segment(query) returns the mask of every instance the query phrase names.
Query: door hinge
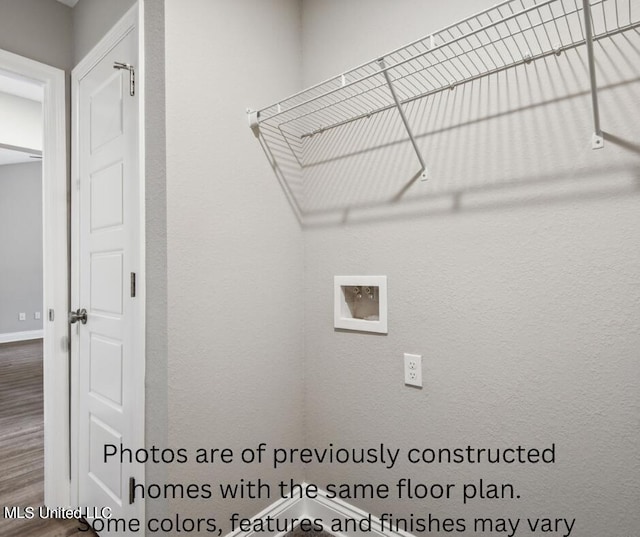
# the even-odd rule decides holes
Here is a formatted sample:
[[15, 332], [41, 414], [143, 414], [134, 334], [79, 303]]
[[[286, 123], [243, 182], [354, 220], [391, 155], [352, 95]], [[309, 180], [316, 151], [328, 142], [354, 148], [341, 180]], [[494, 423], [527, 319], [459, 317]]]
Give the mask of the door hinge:
[[114, 62], [114, 69], [124, 70], [128, 70], [129, 72], [130, 95], [135, 97], [135, 70], [134, 66], [126, 63], [118, 62]]
[[135, 499], [135, 479], [134, 477], [130, 477], [129, 482], [129, 503], [130, 505], [134, 503]]
[[130, 296], [135, 298], [136, 294], [136, 273], [132, 272], [131, 271], [130, 288]]

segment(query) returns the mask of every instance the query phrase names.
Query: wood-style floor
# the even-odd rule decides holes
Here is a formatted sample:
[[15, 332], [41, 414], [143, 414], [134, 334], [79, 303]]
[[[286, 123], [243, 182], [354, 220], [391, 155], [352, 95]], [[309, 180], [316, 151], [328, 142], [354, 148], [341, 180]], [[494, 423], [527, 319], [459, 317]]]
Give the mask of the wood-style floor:
[[32, 341], [0, 344], [0, 537], [62, 537], [96, 535], [92, 533], [78, 531], [78, 522], [74, 520], [44, 519], [5, 519], [5, 507], [38, 507], [43, 505], [44, 492], [43, 393], [43, 360], [42, 339]]

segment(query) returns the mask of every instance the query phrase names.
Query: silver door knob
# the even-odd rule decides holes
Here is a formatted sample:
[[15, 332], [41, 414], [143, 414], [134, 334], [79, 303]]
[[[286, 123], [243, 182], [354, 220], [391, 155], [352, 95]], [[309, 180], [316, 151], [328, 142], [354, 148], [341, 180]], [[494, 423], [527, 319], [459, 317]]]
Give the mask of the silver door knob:
[[76, 311], [71, 311], [69, 314], [69, 323], [73, 324], [79, 321], [83, 324], [87, 324], [87, 310], [83, 308]]

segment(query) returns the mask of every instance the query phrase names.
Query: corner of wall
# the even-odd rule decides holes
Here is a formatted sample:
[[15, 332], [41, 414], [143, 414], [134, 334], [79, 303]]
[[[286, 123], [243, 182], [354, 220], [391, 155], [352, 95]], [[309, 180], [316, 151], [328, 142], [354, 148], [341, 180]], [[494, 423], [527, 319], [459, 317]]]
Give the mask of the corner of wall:
[[[146, 367], [145, 412], [146, 416], [145, 441], [148, 447], [167, 444], [168, 432], [168, 369], [167, 310], [167, 250], [166, 177], [165, 49], [164, 16], [164, 1], [146, 1], [143, 5], [144, 29], [145, 121], [145, 218], [146, 290]], [[166, 482], [166, 472], [164, 466], [150, 464], [146, 469], [146, 482]], [[158, 515], [166, 510], [166, 503], [158, 500], [147, 504], [147, 518]]]

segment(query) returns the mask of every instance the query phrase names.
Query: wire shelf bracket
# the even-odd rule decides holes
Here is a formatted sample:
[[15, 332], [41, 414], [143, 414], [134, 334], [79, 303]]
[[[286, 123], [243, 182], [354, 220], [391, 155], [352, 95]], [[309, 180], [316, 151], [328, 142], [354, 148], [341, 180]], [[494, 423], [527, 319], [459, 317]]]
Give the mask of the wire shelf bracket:
[[402, 105], [398, 97], [392, 81], [387, 70], [384, 58], [379, 58], [378, 63], [384, 76], [390, 92], [399, 114], [420, 164], [420, 169], [418, 173], [422, 176], [422, 180], [426, 180], [428, 175], [426, 165], [416, 141], [409, 123], [403, 110]]
[[590, 79], [590, 83], [592, 106], [593, 113], [594, 131], [592, 138], [592, 149], [601, 149], [604, 145], [604, 139], [600, 124], [598, 93], [595, 65], [595, 57], [593, 43], [593, 33], [591, 13], [591, 7], [588, 0], [583, 0], [583, 7], [584, 23], [586, 38], [585, 36], [587, 51]]
[[321, 134], [390, 110], [397, 110], [419, 162], [424, 179], [427, 175], [427, 167], [415, 135], [405, 112], [408, 104], [473, 81], [585, 46], [586, 50], [593, 122], [592, 147], [598, 150], [605, 145], [600, 121], [594, 45], [602, 40], [640, 27], [640, 2], [636, 0], [504, 0], [494, 6], [427, 36], [290, 96], [262, 109], [248, 111], [249, 125], [257, 136], [266, 135], [277, 146], [277, 150], [301, 170], [312, 165], [317, 152], [327, 147], [317, 140]]

